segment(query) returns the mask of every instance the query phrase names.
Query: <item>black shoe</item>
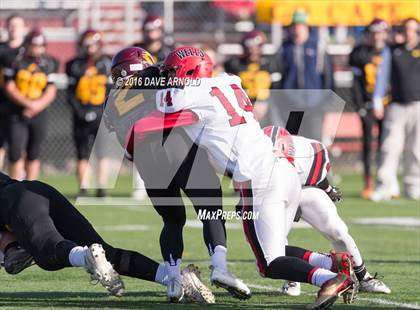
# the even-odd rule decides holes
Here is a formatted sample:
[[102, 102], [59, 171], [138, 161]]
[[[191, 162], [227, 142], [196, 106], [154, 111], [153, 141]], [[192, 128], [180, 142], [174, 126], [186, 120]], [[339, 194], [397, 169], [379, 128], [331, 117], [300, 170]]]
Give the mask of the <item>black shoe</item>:
[[83, 189], [80, 189], [78, 196], [80, 198], [88, 197], [88, 193], [87, 189], [81, 188]]
[[98, 198], [103, 198], [107, 197], [107, 193], [106, 193], [105, 189], [97, 189], [96, 196]]
[[29, 267], [35, 264], [34, 260], [31, 254], [29, 254], [26, 250], [22, 248], [15, 242], [8, 246], [5, 252], [4, 259], [4, 267], [7, 273], [12, 274], [17, 274]]

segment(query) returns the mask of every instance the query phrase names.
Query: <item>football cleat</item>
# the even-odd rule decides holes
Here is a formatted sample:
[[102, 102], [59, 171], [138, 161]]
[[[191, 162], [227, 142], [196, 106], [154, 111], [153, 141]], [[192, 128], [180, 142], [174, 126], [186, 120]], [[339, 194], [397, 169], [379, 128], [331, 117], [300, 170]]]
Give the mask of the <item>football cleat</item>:
[[184, 298], [180, 301], [187, 303], [195, 302], [203, 304], [211, 304], [215, 303], [215, 297], [210, 289], [201, 281], [200, 270], [195, 265], [191, 264], [184, 268], [181, 273], [182, 279], [182, 286], [184, 293]]
[[18, 245], [8, 248], [4, 256], [4, 267], [6, 272], [10, 274], [17, 274], [29, 267], [35, 264], [34, 260], [31, 254], [29, 254], [26, 250], [22, 248]]
[[382, 190], [376, 190], [372, 192], [369, 197], [370, 200], [376, 202], [384, 201], [388, 201], [392, 199], [392, 194], [386, 191]]
[[363, 292], [372, 293], [379, 293], [388, 294], [392, 293], [390, 288], [386, 286], [387, 285], [377, 278], [377, 274], [376, 273], [373, 277], [369, 274], [367, 274], [363, 280], [359, 282], [360, 286], [359, 290]]
[[210, 278], [212, 285], [226, 289], [233, 297], [242, 300], [248, 299], [251, 297], [251, 293], [247, 285], [233, 275], [229, 271], [216, 267], [210, 266], [211, 272], [211, 276]]
[[322, 309], [327, 309], [331, 307], [339, 296], [343, 296], [345, 303], [350, 303], [354, 300], [349, 300], [350, 296], [347, 295], [353, 290], [354, 283], [350, 277], [342, 273], [324, 283], [321, 288], [318, 292], [317, 297], [315, 302], [307, 307], [307, 309], [317, 310]]
[[333, 263], [332, 264], [331, 271], [338, 273], [342, 273], [350, 277], [353, 283], [353, 289], [349, 293], [344, 296], [344, 299], [348, 299], [348, 303], [352, 303], [356, 296], [358, 292], [359, 282], [355, 273], [353, 267], [350, 254], [346, 252], [337, 253], [331, 250], [330, 254]]
[[299, 282], [287, 281], [285, 281], [282, 288], [281, 289], [281, 293], [290, 296], [299, 296], [301, 293], [301, 287]]
[[180, 302], [184, 295], [184, 294], [181, 275], [172, 278], [168, 278], [167, 283], [166, 281], [167, 291], [167, 295], [169, 302], [174, 303], [176, 303]]
[[93, 244], [87, 249], [87, 253], [85, 257], [85, 268], [87, 272], [91, 274], [91, 279], [100, 283], [104, 287], [113, 295], [119, 297], [123, 295], [124, 291], [124, 284], [120, 276], [113, 268], [111, 264], [107, 261], [103, 247], [99, 244]]

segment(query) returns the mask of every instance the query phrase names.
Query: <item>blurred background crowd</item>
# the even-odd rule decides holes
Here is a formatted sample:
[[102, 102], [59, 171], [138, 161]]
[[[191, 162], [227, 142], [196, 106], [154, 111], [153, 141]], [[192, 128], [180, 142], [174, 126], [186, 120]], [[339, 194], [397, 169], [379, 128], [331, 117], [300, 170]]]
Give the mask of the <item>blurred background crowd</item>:
[[[330, 152], [335, 166], [360, 171], [362, 178], [361, 197], [375, 201], [392, 199], [401, 195], [397, 176], [399, 171], [403, 173], [404, 195], [413, 199], [420, 200], [420, 60], [419, 29], [420, 3], [416, 1], [268, 1], [218, 1], [108, 1], [104, 0], [68, 1], [16, 1], [2, 0], [0, 15], [0, 117], [0, 169], [8, 170], [14, 179], [37, 179], [41, 171], [46, 174], [76, 172], [81, 186], [88, 168], [88, 162], [102, 115], [102, 106], [111, 87], [109, 76], [112, 55], [121, 48], [134, 45], [147, 49], [160, 62], [177, 45], [199, 45], [213, 58], [217, 71], [238, 74], [254, 105], [255, 117], [264, 125], [278, 121], [270, 118], [275, 104], [281, 108], [281, 103], [272, 103], [270, 89], [332, 90], [345, 101], [344, 114], [321, 113], [323, 101], [315, 98], [300, 103], [311, 116], [311, 122], [302, 127], [300, 134], [326, 142], [331, 134], [335, 136]], [[107, 141], [96, 141], [96, 196], [106, 196], [105, 188], [110, 163], [101, 145]], [[339, 117], [339, 128], [330, 129]], [[80, 195], [87, 195], [86, 190], [81, 190]]]

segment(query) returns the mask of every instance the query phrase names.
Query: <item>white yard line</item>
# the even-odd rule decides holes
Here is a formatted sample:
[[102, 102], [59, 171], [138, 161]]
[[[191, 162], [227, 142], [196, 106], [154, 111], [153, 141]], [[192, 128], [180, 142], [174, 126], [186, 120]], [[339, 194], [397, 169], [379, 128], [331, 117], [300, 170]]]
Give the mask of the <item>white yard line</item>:
[[[357, 300], [365, 301], [371, 303], [383, 305], [388, 305], [401, 308], [410, 309], [415, 309], [420, 310], [420, 306], [417, 304], [411, 304], [409, 303], [396, 301], [388, 300], [381, 298], [370, 298], [362, 297], [356, 299], [356, 306], [357, 304]], [[248, 284], [247, 283], [248, 287], [256, 289], [268, 291], [272, 292], [276, 292], [278, 293], [280, 289], [280, 284], [279, 287], [269, 286], [254, 284]], [[313, 296], [315, 296], [315, 294], [303, 293], [304, 295]]]

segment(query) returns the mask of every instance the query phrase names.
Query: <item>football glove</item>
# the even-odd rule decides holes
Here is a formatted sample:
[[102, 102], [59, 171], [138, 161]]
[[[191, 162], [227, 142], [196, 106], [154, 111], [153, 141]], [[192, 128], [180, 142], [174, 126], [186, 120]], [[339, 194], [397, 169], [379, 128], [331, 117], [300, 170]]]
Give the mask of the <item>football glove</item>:
[[341, 190], [337, 187], [335, 186], [331, 186], [329, 190], [326, 191], [327, 194], [334, 203], [339, 202], [340, 202], [342, 198], [342, 194]]

